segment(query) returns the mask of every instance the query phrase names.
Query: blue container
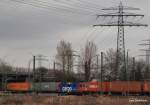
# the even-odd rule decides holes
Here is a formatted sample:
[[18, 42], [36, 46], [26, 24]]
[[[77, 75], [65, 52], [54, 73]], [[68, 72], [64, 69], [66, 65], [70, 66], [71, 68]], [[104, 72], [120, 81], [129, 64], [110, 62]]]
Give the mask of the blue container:
[[72, 93], [77, 92], [77, 85], [79, 84], [75, 83], [60, 83], [58, 88], [60, 88], [58, 90], [60, 91], [58, 92], [67, 93]]

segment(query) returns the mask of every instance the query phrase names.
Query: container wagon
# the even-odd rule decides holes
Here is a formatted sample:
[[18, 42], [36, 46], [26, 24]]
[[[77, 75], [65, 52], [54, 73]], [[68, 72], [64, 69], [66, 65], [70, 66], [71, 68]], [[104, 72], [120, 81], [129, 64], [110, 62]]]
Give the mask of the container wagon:
[[110, 82], [110, 92], [114, 94], [119, 94], [126, 95], [127, 93], [134, 94], [141, 93], [142, 92], [141, 89], [141, 82], [131, 81], [112, 81], [114, 82]]
[[144, 81], [143, 86], [143, 93], [147, 95], [150, 95], [150, 81]]
[[57, 88], [59, 83], [57, 82], [42, 82], [40, 83], [34, 83], [30, 84], [32, 85], [32, 90], [33, 90], [38, 93], [40, 92], [43, 93], [57, 93]]
[[8, 91], [15, 92], [29, 92], [31, 88], [31, 84], [27, 82], [23, 82], [19, 83], [8, 83], [7, 86], [6, 86]]

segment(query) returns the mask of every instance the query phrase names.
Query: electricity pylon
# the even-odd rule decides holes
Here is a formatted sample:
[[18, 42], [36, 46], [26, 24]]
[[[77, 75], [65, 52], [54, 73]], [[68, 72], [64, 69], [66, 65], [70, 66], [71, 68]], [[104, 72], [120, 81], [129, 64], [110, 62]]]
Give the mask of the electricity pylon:
[[149, 68], [150, 63], [150, 39], [148, 40], [142, 40], [146, 42], [147, 43], [138, 44], [144, 46], [149, 46], [145, 49], [139, 49], [145, 52], [147, 54], [145, 55], [140, 55], [142, 56], [146, 56], [146, 64], [148, 67], [149, 69], [150, 67]]
[[118, 80], [120, 79], [119, 74], [119, 72], [120, 74], [122, 70], [124, 75], [123, 80], [126, 80], [126, 62], [125, 45], [124, 28], [126, 26], [130, 26], [128, 27], [135, 26], [147, 26], [146, 24], [136, 23], [127, 21], [126, 22], [124, 18], [131, 17], [144, 17], [144, 15], [140, 14], [131, 13], [127, 12], [124, 11], [127, 10], [125, 11], [134, 10], [140, 10], [139, 8], [135, 8], [131, 7], [123, 6], [122, 2], [120, 2], [119, 6], [115, 7], [105, 8], [101, 10], [108, 11], [117, 11], [114, 13], [110, 13], [98, 15], [97, 14], [97, 18], [102, 17], [116, 17], [118, 18], [117, 21], [113, 22], [109, 22], [102, 24], [93, 25], [94, 27], [99, 26], [103, 26], [101, 27], [106, 26], [114, 26], [118, 27], [117, 43], [117, 47], [116, 62], [116, 70], [115, 72], [116, 78], [114, 79]]

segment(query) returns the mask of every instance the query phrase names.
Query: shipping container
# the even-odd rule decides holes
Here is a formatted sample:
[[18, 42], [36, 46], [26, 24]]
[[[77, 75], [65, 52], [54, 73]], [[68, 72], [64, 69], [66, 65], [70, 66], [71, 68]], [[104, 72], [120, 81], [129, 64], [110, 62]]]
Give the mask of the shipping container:
[[143, 92], [148, 93], [150, 93], [150, 81], [145, 81], [143, 85]]
[[7, 90], [12, 91], [29, 91], [31, 86], [30, 83], [26, 82], [21, 82], [23, 83], [8, 83], [7, 86]]
[[99, 82], [99, 91], [102, 92], [110, 92], [110, 82]]
[[110, 91], [113, 92], [123, 93], [128, 92], [133, 93], [137, 93], [141, 92], [141, 82], [131, 81], [113, 81], [115, 82], [110, 82]]
[[113, 92], [123, 92], [124, 83], [120, 81], [112, 81], [114, 82], [110, 82], [110, 91]]
[[32, 90], [39, 92], [56, 92], [57, 90], [58, 83], [56, 82], [43, 82], [39, 83], [32, 83]]
[[142, 91], [142, 85], [140, 81], [129, 81], [128, 83], [127, 81], [124, 89], [124, 91], [127, 91], [133, 93], [141, 93]]

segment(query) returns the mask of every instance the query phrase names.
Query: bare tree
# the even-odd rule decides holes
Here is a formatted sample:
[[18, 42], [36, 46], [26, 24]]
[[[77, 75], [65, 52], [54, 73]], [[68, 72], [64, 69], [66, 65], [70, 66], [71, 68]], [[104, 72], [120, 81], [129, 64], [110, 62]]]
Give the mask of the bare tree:
[[145, 67], [144, 75], [145, 76], [143, 76], [145, 80], [150, 80], [150, 70], [148, 66]]
[[[130, 80], [143, 80], [144, 78], [144, 80], [148, 79], [146, 80], [150, 79], [150, 74], [149, 74], [150, 72], [144, 61], [140, 59], [140, 60], [133, 62], [133, 57], [129, 56], [127, 56], [129, 57], [125, 59], [127, 60], [128, 59], [127, 63], [126, 61], [127, 70], [125, 75], [125, 72], [123, 70], [118, 74], [119, 80], [126, 80], [122, 77], [128, 77], [125, 79]], [[106, 52], [105, 57], [105, 61], [104, 68], [105, 70], [103, 74], [103, 78], [106, 78], [106, 80], [116, 80], [117, 73], [115, 72], [117, 72], [115, 68], [116, 64], [115, 66], [116, 62], [116, 54], [115, 50], [111, 49], [110, 49]]]
[[104, 66], [105, 70], [103, 74], [103, 78], [105, 78], [105, 80], [115, 80], [115, 79], [117, 75], [117, 73], [115, 72], [117, 72], [115, 68], [116, 64], [116, 51], [112, 49], [110, 49], [106, 52], [105, 57], [105, 61]]
[[6, 62], [4, 60], [0, 59], [0, 72], [1, 76], [0, 79], [1, 83], [0, 81], [0, 87], [1, 89], [5, 89], [6, 87], [7, 74], [12, 72], [12, 66], [11, 66]]
[[143, 61], [141, 60], [139, 61], [137, 61], [136, 64], [135, 79], [135, 80], [140, 81], [138, 80], [143, 80], [143, 74], [145, 66]]
[[[108, 79], [111, 80], [116, 80], [118, 76], [119, 78], [119, 80], [124, 80], [128, 79], [130, 74], [132, 69], [133, 69], [132, 62], [133, 62], [131, 57], [128, 56], [128, 62], [126, 66], [127, 68], [127, 74], [124, 70], [124, 66], [121, 67], [119, 71], [116, 71], [116, 56], [117, 52], [113, 49], [110, 49], [106, 52], [105, 57], [105, 75], [104, 75], [107, 81]], [[128, 78], [126, 78], [127, 76]]]
[[12, 67], [6, 62], [0, 59], [0, 73], [8, 73], [12, 72]]
[[92, 67], [94, 61], [95, 63], [94, 58], [95, 56], [96, 58], [97, 52], [97, 47], [93, 42], [87, 41], [86, 45], [85, 46], [81, 51], [81, 61], [82, 69], [84, 72], [85, 80], [88, 81], [91, 79], [91, 72], [93, 68]]
[[73, 50], [71, 44], [72, 43], [66, 42], [62, 40], [62, 42], [61, 40], [57, 46], [57, 51], [56, 60], [57, 68], [59, 65], [59, 67], [63, 72], [65, 76], [70, 75], [73, 69]]

